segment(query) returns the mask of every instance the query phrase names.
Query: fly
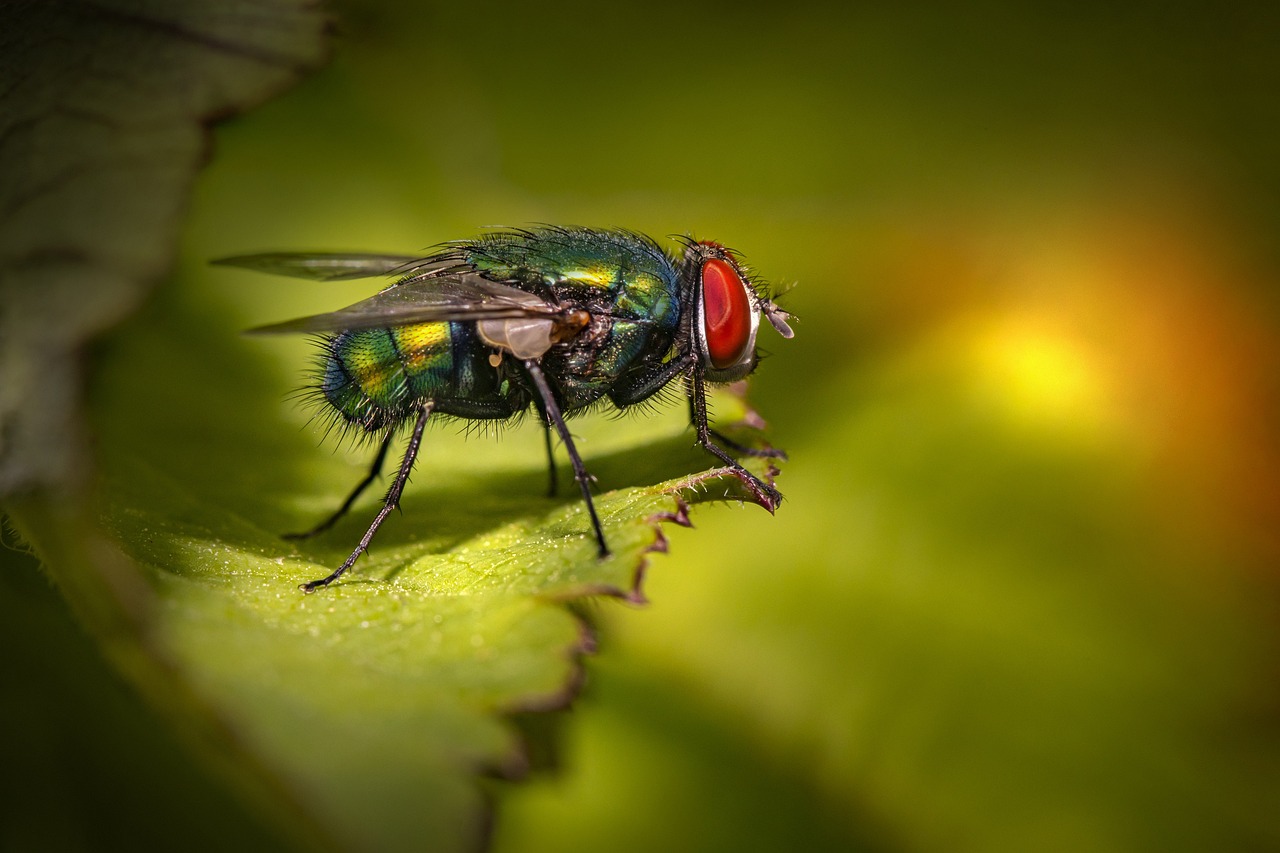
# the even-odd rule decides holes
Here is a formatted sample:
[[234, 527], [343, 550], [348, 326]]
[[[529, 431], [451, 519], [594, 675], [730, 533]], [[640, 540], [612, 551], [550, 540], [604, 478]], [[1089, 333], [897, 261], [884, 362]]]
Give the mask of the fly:
[[708, 427], [706, 384], [736, 381], [753, 372], [759, 360], [756, 338], [762, 314], [784, 338], [792, 337], [787, 315], [747, 273], [736, 253], [714, 242], [686, 241], [681, 256], [672, 254], [650, 238], [624, 230], [542, 227], [492, 232], [474, 239], [449, 243], [426, 257], [371, 254], [277, 253], [230, 257], [214, 263], [321, 281], [388, 276], [396, 280], [378, 294], [341, 310], [252, 329], [253, 333], [313, 333], [321, 335], [322, 356], [315, 383], [315, 393], [336, 420], [380, 442], [371, 469], [335, 513], [310, 530], [287, 538], [306, 538], [332, 528], [380, 473], [395, 434], [412, 423], [409, 444], [380, 510], [351, 555], [332, 574], [300, 586], [308, 593], [341, 577], [368, 548], [378, 528], [399, 502], [419, 451], [426, 424], [433, 414], [480, 420], [507, 420], [533, 407], [543, 421], [554, 492], [553, 429], [569, 455], [602, 559], [610, 554], [592, 496], [589, 476], [564, 420], [566, 415], [600, 403], [622, 408], [644, 401], [678, 378], [683, 379], [698, 443], [734, 471], [761, 504], [773, 512], [781, 501], [780, 492], [745, 469], [731, 454], [782, 458], [782, 451], [741, 446]]

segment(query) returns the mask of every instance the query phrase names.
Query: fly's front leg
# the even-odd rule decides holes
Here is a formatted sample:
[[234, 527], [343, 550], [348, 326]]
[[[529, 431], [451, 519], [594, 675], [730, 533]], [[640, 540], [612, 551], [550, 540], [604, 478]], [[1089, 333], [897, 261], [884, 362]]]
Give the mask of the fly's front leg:
[[[718, 431], [708, 427], [707, 434], [721, 445], [727, 448], [737, 455], [758, 458], [768, 458], [786, 461], [788, 457], [784, 450], [770, 447], [758, 448], [744, 445]], [[697, 424], [699, 415], [696, 408], [694, 395], [690, 394], [689, 398], [691, 423]], [[703, 418], [706, 419], [705, 404]]]
[[758, 458], [772, 458], [787, 461], [787, 454], [781, 449], [769, 447], [761, 448], [746, 446], [709, 427], [708, 434], [722, 445], [741, 456], [748, 456]]
[[782, 497], [776, 488], [764, 482], [747, 470], [725, 450], [714, 442], [713, 438], [719, 439], [735, 450], [746, 451], [751, 455], [772, 456], [784, 456], [781, 451], [753, 453], [734, 442], [728, 441], [709, 428], [705, 383], [700, 371], [694, 370], [689, 377], [691, 420], [701, 446], [734, 470], [764, 507], [773, 513], [780, 504]]

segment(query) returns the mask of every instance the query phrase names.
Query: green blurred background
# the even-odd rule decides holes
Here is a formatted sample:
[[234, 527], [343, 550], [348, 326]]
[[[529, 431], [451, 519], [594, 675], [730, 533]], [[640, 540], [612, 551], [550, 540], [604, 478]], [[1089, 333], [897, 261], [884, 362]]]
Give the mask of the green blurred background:
[[[1107, 850], [1280, 848], [1280, 684], [1278, 669], [1280, 281], [1279, 6], [988, 3], [934, 11], [817, 3], [409, 4], [341, 1], [334, 63], [286, 96], [217, 129], [215, 156], [199, 184], [182, 263], [191, 271], [217, 255], [282, 248], [410, 251], [487, 226], [545, 222], [623, 227], [725, 241], [770, 281], [800, 284], [785, 301], [800, 319], [792, 343], [761, 333], [772, 354], [753, 380], [753, 400], [792, 459], [778, 483], [788, 499], [774, 519], [753, 508], [704, 509], [650, 568], [642, 611], [605, 600], [586, 609], [601, 635], [582, 698], [558, 724], [558, 758], [521, 785], [493, 782], [496, 850]], [[236, 839], [235, 809], [180, 772], [176, 747], [144, 731], [126, 693], [65, 682], [33, 700], [71, 714], [53, 743], [96, 771], [57, 781], [58, 761], [26, 757], [32, 791], [84, 789], [66, 808], [69, 848], [77, 821], [99, 808], [131, 839], [130, 810], [148, 801], [193, 828], [208, 820]], [[333, 307], [331, 292], [231, 291], [194, 271], [247, 324]], [[137, 743], [130, 783], [92, 796], [119, 743]], [[63, 625], [39, 584], [6, 580], [25, 614]], [[60, 651], [38, 665], [11, 660], [6, 680], [55, 680]], [[49, 709], [9, 707], [11, 727], [51, 719]], [[110, 695], [88, 721], [67, 708]], [[67, 631], [65, 655], [93, 656]]]

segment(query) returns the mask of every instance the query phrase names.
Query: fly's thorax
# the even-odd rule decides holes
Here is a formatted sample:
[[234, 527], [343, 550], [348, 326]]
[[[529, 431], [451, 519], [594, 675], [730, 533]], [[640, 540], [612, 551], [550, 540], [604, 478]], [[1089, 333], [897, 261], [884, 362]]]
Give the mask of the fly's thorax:
[[589, 406], [607, 394], [623, 378], [645, 362], [659, 363], [669, 354], [678, 333], [683, 305], [680, 280], [674, 259], [649, 239], [625, 232], [572, 229], [537, 229], [527, 232], [503, 232], [474, 240], [464, 248], [465, 261], [487, 277], [505, 281], [562, 307], [561, 318], [581, 317], [577, 324], [540, 318], [476, 322], [477, 333], [493, 348], [493, 355], [506, 354], [522, 358], [541, 358], [545, 372], [552, 380], [567, 411]]
[[590, 324], [575, 337], [559, 346], [552, 347], [543, 358], [543, 365], [562, 399], [564, 411], [583, 409], [611, 393], [620, 381], [645, 362], [659, 363], [671, 348], [672, 337], [658, 332], [649, 324], [594, 314]]
[[582, 331], [547, 353], [548, 373], [554, 376], [565, 397], [564, 406], [570, 410], [590, 405], [611, 392], [618, 383], [644, 364], [659, 364], [671, 352], [680, 324], [680, 297], [679, 282], [672, 265], [665, 274], [633, 270], [625, 274], [614, 268], [611, 286], [586, 288], [580, 279], [570, 283], [559, 282], [551, 287], [562, 300], [574, 300], [591, 320]]
[[594, 313], [598, 311], [651, 324], [675, 332], [680, 314], [680, 282], [674, 259], [650, 239], [624, 231], [597, 231], [585, 229], [541, 228], [528, 231], [502, 232], [484, 236], [461, 247], [460, 253], [465, 262], [488, 277], [540, 294], [549, 293], [564, 305], [582, 304]]

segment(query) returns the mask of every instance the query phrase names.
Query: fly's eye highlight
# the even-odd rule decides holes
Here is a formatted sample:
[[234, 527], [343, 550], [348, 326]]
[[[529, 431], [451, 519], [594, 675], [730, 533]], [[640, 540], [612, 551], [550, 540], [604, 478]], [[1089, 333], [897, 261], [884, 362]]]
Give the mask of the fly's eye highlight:
[[710, 365], [716, 369], [727, 369], [742, 363], [753, 343], [756, 312], [748, 288], [734, 267], [727, 260], [712, 258], [704, 262], [702, 269], [702, 301], [703, 333]]

